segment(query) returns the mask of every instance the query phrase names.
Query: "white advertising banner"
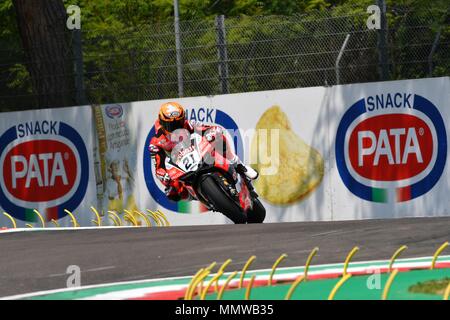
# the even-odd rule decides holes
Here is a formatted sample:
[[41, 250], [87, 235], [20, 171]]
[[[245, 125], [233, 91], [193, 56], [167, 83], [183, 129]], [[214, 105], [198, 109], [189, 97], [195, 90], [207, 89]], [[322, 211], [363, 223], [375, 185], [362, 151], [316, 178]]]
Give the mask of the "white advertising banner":
[[[218, 125], [225, 128], [236, 153], [244, 162], [258, 170], [261, 176], [253, 183], [267, 212], [265, 222], [320, 221], [450, 215], [445, 199], [450, 191], [448, 148], [450, 119], [450, 77], [269, 91], [174, 99], [186, 108], [188, 120], [205, 124]], [[208, 211], [204, 205], [196, 201], [171, 201], [165, 195], [163, 186], [156, 177], [148, 146], [155, 132], [154, 124], [161, 104], [172, 100], [161, 100], [11, 113], [2, 113], [0, 120], [0, 160], [2, 171], [0, 182], [0, 227], [11, 223], [3, 211], [11, 215], [21, 227], [29, 223], [38, 225], [40, 220], [34, 209], [41, 213], [46, 224], [73, 225], [72, 219], [65, 209], [74, 214], [80, 225], [89, 226], [97, 219], [90, 207], [96, 207], [104, 225], [113, 223], [108, 216], [108, 210], [123, 216], [124, 211], [132, 212], [159, 209], [166, 215], [171, 225], [221, 224], [231, 222], [222, 214]]]
[[91, 213], [90, 206], [95, 204], [95, 181], [92, 168], [93, 163], [90, 156], [92, 148], [92, 117], [90, 106], [72, 108], [50, 109], [21, 112], [2, 113], [0, 119], [0, 160], [2, 172], [0, 180], [0, 205], [1, 209], [0, 218], [1, 226], [5, 226], [11, 223], [3, 212], [13, 217], [19, 228], [35, 222], [37, 227], [41, 225], [41, 218], [49, 226], [59, 225], [64, 226], [73, 225], [72, 219], [66, 210], [75, 215], [79, 225], [91, 225]]
[[331, 116], [329, 126], [332, 147], [330, 163], [332, 206], [333, 220], [379, 218], [387, 218], [450, 215], [450, 209], [446, 200], [450, 191], [448, 142], [450, 126], [450, 77], [441, 78], [371, 83], [340, 86], [334, 86], [331, 90], [329, 106]]
[[97, 189], [97, 210], [102, 216], [106, 216], [108, 211], [113, 211], [119, 213], [123, 213], [126, 208], [132, 213], [138, 209], [135, 199], [136, 191], [136, 142], [135, 123], [131, 114], [133, 110], [129, 104], [109, 104], [107, 105], [96, 105], [92, 106], [93, 115], [95, 123], [94, 156], [94, 163], [96, 175]]

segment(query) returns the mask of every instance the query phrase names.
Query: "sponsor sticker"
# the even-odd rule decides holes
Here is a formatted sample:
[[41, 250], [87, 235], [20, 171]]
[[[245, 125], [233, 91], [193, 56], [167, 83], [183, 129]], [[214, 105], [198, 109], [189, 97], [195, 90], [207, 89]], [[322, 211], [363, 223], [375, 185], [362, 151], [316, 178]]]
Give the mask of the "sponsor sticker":
[[123, 108], [121, 105], [117, 104], [115, 105], [107, 105], [105, 108], [105, 112], [108, 117], [112, 119], [115, 119], [122, 118], [123, 114]]

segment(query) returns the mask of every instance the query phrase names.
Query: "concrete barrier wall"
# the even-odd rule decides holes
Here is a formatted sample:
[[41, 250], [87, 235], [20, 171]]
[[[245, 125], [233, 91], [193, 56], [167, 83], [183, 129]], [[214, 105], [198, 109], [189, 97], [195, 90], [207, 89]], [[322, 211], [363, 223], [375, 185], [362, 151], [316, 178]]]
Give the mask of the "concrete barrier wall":
[[[255, 186], [267, 210], [267, 222], [338, 220], [450, 215], [445, 199], [450, 190], [448, 166], [448, 128], [450, 121], [450, 77], [270, 91], [177, 99], [186, 108], [189, 120], [219, 125], [227, 129], [238, 156], [262, 172]], [[158, 209], [164, 212], [172, 225], [218, 224], [230, 222], [220, 214], [208, 212], [199, 202], [173, 202], [166, 199], [161, 185], [154, 177], [147, 144], [154, 131], [153, 126], [160, 104], [171, 99], [12, 113], [3, 113], [0, 119], [0, 160], [2, 171], [0, 182], [0, 227], [12, 222], [2, 212], [8, 212], [21, 227], [28, 223], [41, 224], [35, 208], [49, 225], [52, 219], [63, 227], [73, 224], [67, 210], [75, 215], [80, 225], [89, 226], [96, 217], [91, 206], [103, 215], [102, 224], [113, 224], [107, 213], [109, 209], [121, 215], [127, 208], [132, 214], [135, 210]]]

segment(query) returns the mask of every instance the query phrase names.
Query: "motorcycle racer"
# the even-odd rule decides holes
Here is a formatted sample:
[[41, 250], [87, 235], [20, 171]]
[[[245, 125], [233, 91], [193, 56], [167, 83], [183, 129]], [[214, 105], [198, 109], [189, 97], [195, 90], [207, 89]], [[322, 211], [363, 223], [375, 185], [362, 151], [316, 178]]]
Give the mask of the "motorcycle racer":
[[209, 142], [216, 141], [216, 145], [222, 146], [217, 151], [221, 152], [229, 163], [236, 165], [236, 169], [245, 175], [248, 179], [253, 180], [257, 178], [258, 174], [254, 169], [249, 166], [244, 165], [233, 151], [219, 126], [214, 126], [201, 124], [197, 124], [187, 121], [184, 108], [179, 103], [173, 102], [168, 102], [161, 105], [158, 116], [158, 118], [155, 122], [155, 133], [150, 142], [149, 149], [155, 168], [155, 172], [157, 177], [165, 187], [165, 193], [168, 198], [175, 201], [186, 200], [192, 200], [188, 190], [178, 182], [171, 179], [165, 168], [165, 160], [170, 154], [172, 150], [180, 141], [184, 137], [176, 135], [179, 129], [186, 129], [189, 133], [198, 132], [206, 137]]

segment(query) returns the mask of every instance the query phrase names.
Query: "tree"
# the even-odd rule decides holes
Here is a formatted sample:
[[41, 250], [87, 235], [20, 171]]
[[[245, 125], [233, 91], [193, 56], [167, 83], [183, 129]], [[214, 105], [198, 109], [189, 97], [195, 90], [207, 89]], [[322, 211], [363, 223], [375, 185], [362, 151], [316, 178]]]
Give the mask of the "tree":
[[37, 107], [57, 107], [73, 105], [73, 85], [72, 70], [70, 60], [70, 44], [68, 44], [68, 30], [66, 27], [67, 14], [62, 0], [13, 0], [13, 4], [15, 9], [19, 33], [27, 61], [26, 66], [31, 78], [33, 90], [37, 97]]

